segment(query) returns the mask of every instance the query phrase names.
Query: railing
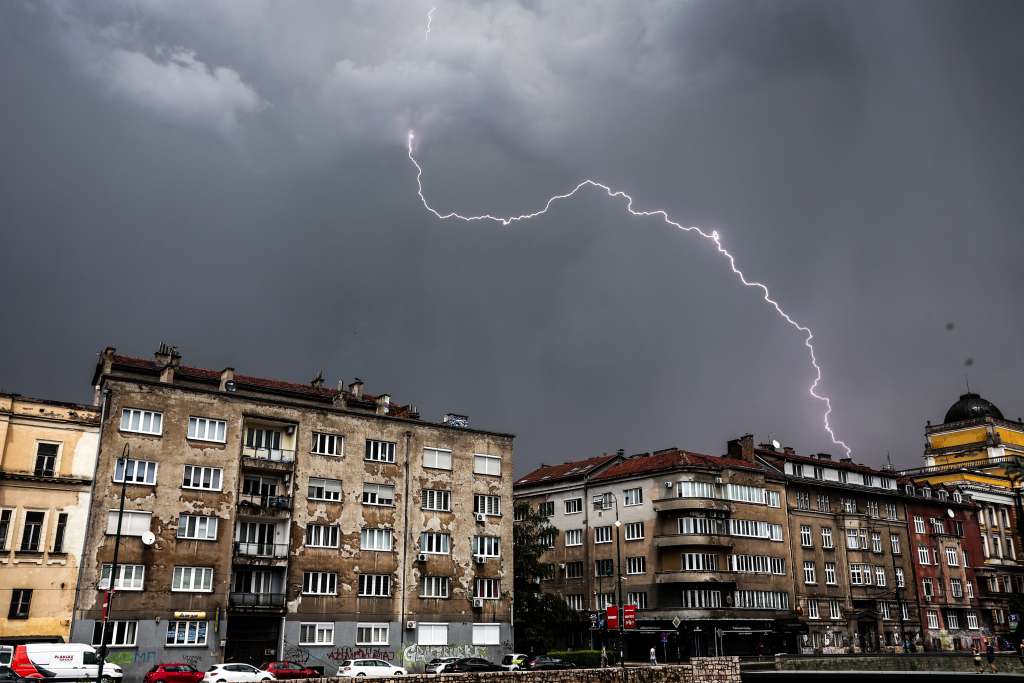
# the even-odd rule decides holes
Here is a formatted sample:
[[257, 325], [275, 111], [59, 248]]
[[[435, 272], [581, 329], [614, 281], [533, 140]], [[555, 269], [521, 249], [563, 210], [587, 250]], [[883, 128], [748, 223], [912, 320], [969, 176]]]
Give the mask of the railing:
[[259, 461], [265, 461], [290, 464], [294, 462], [295, 458], [295, 450], [259, 448], [246, 446], [242, 446], [242, 457]]
[[286, 596], [284, 593], [262, 593], [232, 592], [229, 596], [229, 605], [232, 607], [255, 609], [279, 609], [284, 607]]
[[1019, 462], [1020, 458], [1013, 456], [1003, 456], [994, 458], [975, 458], [959, 462], [919, 467], [902, 470], [897, 474], [905, 476], [953, 471], [964, 469], [979, 469], [1002, 466], [1014, 462]]
[[263, 508], [274, 510], [287, 510], [291, 509], [291, 496], [284, 496], [257, 494], [248, 494], [244, 493], [239, 495], [239, 503], [246, 503]]
[[234, 541], [234, 553], [239, 556], [249, 557], [279, 559], [288, 557], [290, 544], [284, 543], [256, 542], [248, 542]]

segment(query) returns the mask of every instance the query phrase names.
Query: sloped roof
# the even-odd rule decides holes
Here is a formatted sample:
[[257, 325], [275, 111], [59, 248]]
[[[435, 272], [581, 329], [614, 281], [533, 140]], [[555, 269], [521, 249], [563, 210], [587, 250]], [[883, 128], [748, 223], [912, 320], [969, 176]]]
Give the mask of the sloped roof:
[[582, 460], [566, 462], [558, 465], [544, 465], [525, 475], [514, 482], [514, 486], [520, 486], [555, 482], [577, 478], [583, 478], [596, 469], [622, 456], [616, 453], [597, 456]]
[[851, 471], [896, 478], [896, 472], [873, 468], [862, 464], [850, 462], [843, 462], [839, 460], [823, 459], [768, 449], [756, 448], [754, 454], [791, 462], [828, 467], [839, 470]]
[[756, 471], [763, 470], [759, 465], [744, 460], [697, 453], [674, 448], [649, 454], [645, 453], [632, 456], [612, 466], [592, 478], [594, 482], [673, 470], [683, 467], [697, 467], [717, 470], [728, 469], [740, 469]]

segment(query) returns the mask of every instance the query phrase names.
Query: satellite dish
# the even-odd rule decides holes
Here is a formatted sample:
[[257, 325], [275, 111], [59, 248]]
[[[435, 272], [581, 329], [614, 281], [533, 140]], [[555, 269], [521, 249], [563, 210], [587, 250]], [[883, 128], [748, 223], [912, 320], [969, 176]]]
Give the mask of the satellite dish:
[[777, 440], [773, 439], [771, 443], [772, 443], [772, 445], [775, 450], [779, 450], [781, 447], [781, 443]]
[[951, 509], [947, 509], [947, 511], [946, 512], [948, 517], [953, 518], [955, 515], [954, 511]]
[[146, 531], [141, 535], [141, 539], [142, 543], [146, 546], [152, 546], [155, 542], [156, 538], [154, 533], [150, 531]]
[[225, 381], [224, 389], [228, 392], [236, 392], [236, 382], [232, 380]]

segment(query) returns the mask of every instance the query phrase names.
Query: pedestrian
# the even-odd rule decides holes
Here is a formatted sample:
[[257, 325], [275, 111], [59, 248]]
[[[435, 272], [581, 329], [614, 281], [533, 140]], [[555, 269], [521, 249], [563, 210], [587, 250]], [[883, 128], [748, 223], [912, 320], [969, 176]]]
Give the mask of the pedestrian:
[[992, 673], [997, 673], [997, 668], [995, 662], [995, 649], [991, 639], [987, 641], [986, 650], [986, 657]]
[[601, 667], [604, 668], [608, 666], [608, 656], [605, 645], [602, 645], [601, 653], [600, 658], [601, 663]]
[[1024, 639], [1022, 639], [1019, 644], [1019, 648], [1018, 651], [1019, 657], [1022, 663], [1024, 663]]
[[977, 672], [979, 674], [983, 673], [983, 668], [981, 655], [979, 650], [977, 646], [972, 646], [972, 654]]
[[651, 666], [657, 665], [656, 652], [656, 648], [652, 646], [649, 652], [649, 662]]

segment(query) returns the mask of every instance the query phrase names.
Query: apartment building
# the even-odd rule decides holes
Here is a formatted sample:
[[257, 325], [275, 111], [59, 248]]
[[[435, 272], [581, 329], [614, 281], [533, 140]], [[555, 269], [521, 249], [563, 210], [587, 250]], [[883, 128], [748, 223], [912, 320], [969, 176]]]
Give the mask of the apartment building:
[[63, 642], [68, 640], [84, 540], [99, 433], [99, 410], [87, 406], [0, 393], [0, 603], [6, 611], [0, 612], [0, 643]]
[[[277, 658], [300, 659], [331, 673], [339, 661], [356, 655], [383, 658], [416, 668], [441, 652], [496, 656], [502, 643], [511, 643], [512, 435], [469, 428], [467, 418], [449, 415], [441, 424], [423, 421], [414, 407], [393, 403], [389, 394], [367, 395], [360, 380], [328, 389], [320, 376], [305, 385], [183, 365], [175, 348], [162, 346], [151, 360], [119, 355], [110, 347], [101, 354], [93, 380], [103, 411], [100, 454], [74, 631], [76, 641], [99, 643], [103, 589], [109, 586], [121, 486], [125, 485], [126, 501], [113, 603], [107, 633], [112, 656], [133, 677], [158, 660], [190, 661], [201, 668], [224, 660], [258, 663]], [[126, 445], [131, 453], [126, 466], [118, 461]]]
[[[782, 651], [794, 648], [799, 627], [792, 619], [793, 586], [788, 574], [790, 540], [786, 527], [783, 478], [754, 462], [752, 449], [746, 459], [705, 455], [673, 448], [625, 457], [620, 454], [538, 469], [515, 483], [515, 500], [545, 512], [557, 530], [543, 559], [555, 569], [542, 584], [543, 590], [563, 595], [570, 607], [599, 614], [610, 605], [629, 604], [638, 607], [637, 627], [624, 634], [626, 657], [644, 658], [652, 645], [667, 660], [717, 654], [750, 654]], [[592, 634], [597, 643], [617, 650], [617, 633], [598, 628]], [[616, 578], [621, 580], [621, 600]]]

